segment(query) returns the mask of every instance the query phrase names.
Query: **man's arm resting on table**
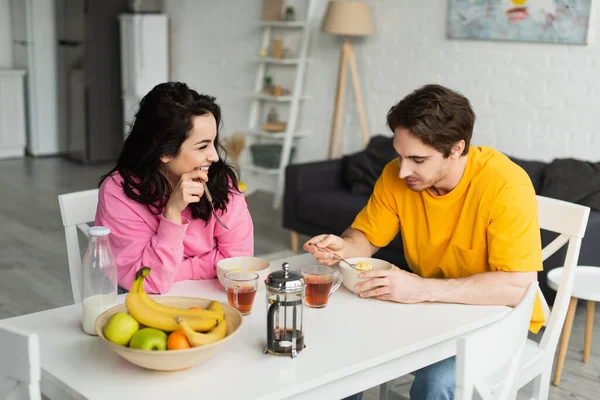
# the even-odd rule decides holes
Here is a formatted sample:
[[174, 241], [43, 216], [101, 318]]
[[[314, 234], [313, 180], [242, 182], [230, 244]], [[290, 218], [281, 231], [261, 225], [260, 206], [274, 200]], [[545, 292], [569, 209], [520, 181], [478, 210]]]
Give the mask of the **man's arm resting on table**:
[[503, 305], [514, 307], [520, 302], [530, 282], [537, 280], [537, 272], [517, 272], [491, 271], [473, 275], [469, 277], [452, 279], [423, 279], [423, 289], [424, 301], [471, 304], [480, 305]]
[[344, 241], [344, 246], [343, 253], [345, 258], [360, 257], [370, 257], [377, 252], [380, 248], [371, 243], [363, 232], [354, 228], [349, 227], [342, 233], [341, 237]]

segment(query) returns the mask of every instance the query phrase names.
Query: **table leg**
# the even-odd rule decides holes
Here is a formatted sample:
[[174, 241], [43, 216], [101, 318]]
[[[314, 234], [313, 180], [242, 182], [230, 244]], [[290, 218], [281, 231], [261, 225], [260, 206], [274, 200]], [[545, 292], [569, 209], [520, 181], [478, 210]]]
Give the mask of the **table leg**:
[[297, 232], [295, 231], [290, 231], [291, 249], [292, 252], [294, 253], [298, 253], [299, 243], [299, 237]]
[[554, 379], [553, 384], [557, 387], [560, 383], [561, 375], [567, 350], [575, 314], [577, 303], [577, 298], [571, 297], [568, 311], [566, 317], [565, 323], [563, 329], [562, 335], [556, 367]]
[[387, 400], [388, 398], [387, 394], [388, 390], [387, 386], [387, 382], [380, 384], [379, 389], [380, 389], [379, 400]]
[[584, 354], [583, 361], [586, 365], [589, 361], [591, 352], [591, 348], [593, 328], [594, 323], [595, 303], [594, 301], [588, 300], [587, 303], [587, 308], [586, 325], [584, 343]]

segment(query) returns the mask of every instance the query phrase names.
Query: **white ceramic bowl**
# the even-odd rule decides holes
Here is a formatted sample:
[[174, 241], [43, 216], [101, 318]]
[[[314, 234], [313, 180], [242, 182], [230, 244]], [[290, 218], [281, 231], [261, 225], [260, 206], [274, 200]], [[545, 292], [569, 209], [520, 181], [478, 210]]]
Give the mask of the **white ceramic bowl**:
[[259, 275], [258, 284], [259, 290], [264, 287], [264, 282], [270, 272], [270, 262], [266, 260], [257, 257], [243, 256], [238, 257], [234, 257], [221, 260], [217, 263], [217, 271], [218, 279], [222, 286], [225, 287], [224, 276], [228, 271], [235, 270], [254, 272]]
[[[354, 269], [349, 266], [343, 262], [339, 262], [339, 270], [342, 276], [343, 280], [342, 282], [345, 287], [356, 294], [360, 293], [354, 288], [357, 283], [365, 281], [367, 279], [360, 279], [358, 275], [362, 272]], [[373, 265], [373, 269], [381, 270], [385, 270], [392, 269], [393, 265], [386, 261], [378, 259], [372, 258], [350, 258], [346, 259], [349, 263], [355, 264], [359, 262], [367, 262]]]

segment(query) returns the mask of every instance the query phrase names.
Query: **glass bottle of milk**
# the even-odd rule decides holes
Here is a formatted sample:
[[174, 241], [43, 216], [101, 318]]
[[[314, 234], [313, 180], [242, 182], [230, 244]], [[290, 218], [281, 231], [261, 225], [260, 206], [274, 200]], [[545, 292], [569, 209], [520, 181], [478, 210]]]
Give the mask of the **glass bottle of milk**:
[[115, 305], [117, 294], [117, 270], [115, 260], [111, 250], [109, 241], [110, 229], [102, 226], [95, 226], [88, 229], [89, 239], [88, 246], [82, 262], [82, 283], [81, 287], [82, 295], [82, 327], [84, 332], [90, 335], [97, 335], [94, 327], [96, 319], [101, 313]]

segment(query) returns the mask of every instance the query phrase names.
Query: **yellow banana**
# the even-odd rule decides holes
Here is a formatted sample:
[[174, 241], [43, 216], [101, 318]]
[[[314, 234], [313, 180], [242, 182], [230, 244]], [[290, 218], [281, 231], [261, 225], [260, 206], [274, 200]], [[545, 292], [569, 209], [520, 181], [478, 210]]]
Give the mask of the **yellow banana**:
[[[224, 319], [224, 313], [221, 304], [217, 301], [212, 301], [208, 308], [208, 310], [215, 312], [219, 315], [220, 319], [218, 320], [221, 321]], [[184, 315], [181, 316], [184, 317]]]
[[179, 326], [185, 333], [192, 347], [198, 347], [210, 344], [219, 341], [227, 336], [227, 325], [226, 320], [220, 321], [214, 329], [207, 333], [200, 333], [195, 331], [188, 322], [188, 321], [179, 316], [175, 318], [175, 319]]
[[[221, 321], [224, 317], [222, 309], [211, 310], [210, 307], [207, 309], [185, 309], [167, 306], [156, 301], [143, 290], [143, 284], [141, 284], [139, 290], [140, 294], [144, 298], [144, 302], [153, 308], [168, 314], [173, 317], [180, 316], [188, 318], [190, 317], [207, 318], [213, 318]], [[143, 267], [136, 275], [137, 280], [140, 274], [142, 282], [146, 276], [150, 274], [151, 270], [149, 267]]]
[[[179, 325], [175, 321], [172, 314], [162, 311], [160, 307], [155, 307], [158, 303], [152, 299], [144, 292], [143, 287], [144, 278], [149, 272], [144, 273], [138, 272], [129, 292], [126, 297], [126, 306], [128, 311], [137, 321], [143, 325], [159, 329], [167, 332], [171, 332], [179, 329]], [[191, 316], [185, 318], [194, 331], [207, 332], [217, 326], [218, 318]], [[180, 309], [173, 308], [175, 311]], [[216, 313], [210, 312], [211, 315]]]

